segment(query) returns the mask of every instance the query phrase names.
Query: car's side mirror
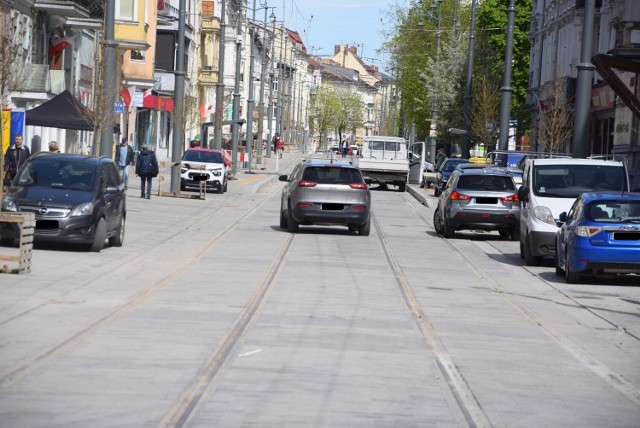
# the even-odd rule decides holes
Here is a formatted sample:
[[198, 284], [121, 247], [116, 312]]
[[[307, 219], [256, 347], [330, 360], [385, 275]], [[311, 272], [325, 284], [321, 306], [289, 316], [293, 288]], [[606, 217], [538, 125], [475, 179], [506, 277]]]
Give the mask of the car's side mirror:
[[105, 192], [108, 193], [117, 193], [119, 191], [119, 187], [117, 186], [108, 186], [105, 188]]
[[280, 175], [279, 177], [279, 181], [281, 181], [285, 182], [289, 181], [288, 176], [289, 175]]
[[560, 212], [559, 218], [560, 222], [565, 223], [567, 219], [567, 212], [562, 212], [561, 214]]

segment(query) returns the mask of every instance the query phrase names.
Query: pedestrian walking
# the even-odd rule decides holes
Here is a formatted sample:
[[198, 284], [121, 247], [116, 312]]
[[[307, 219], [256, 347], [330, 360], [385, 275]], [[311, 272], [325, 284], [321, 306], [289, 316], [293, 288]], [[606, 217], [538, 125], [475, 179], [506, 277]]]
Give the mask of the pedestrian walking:
[[129, 170], [131, 165], [134, 165], [134, 152], [132, 147], [128, 143], [127, 137], [123, 137], [120, 146], [116, 149], [115, 158], [115, 162], [118, 166], [122, 180], [125, 186], [125, 189], [128, 189], [128, 184]]
[[346, 157], [349, 151], [349, 142], [348, 138], [345, 137], [342, 142], [341, 149], [342, 147], [342, 157]]
[[285, 143], [283, 139], [281, 138], [279, 138], [276, 144], [276, 151], [278, 154], [279, 158], [282, 158], [282, 154], [284, 150]]
[[141, 180], [141, 198], [150, 199], [151, 189], [152, 191], [152, 178], [158, 176], [159, 169], [157, 159], [155, 154], [153, 151], [149, 150], [147, 144], [142, 144], [142, 150], [138, 155], [135, 166], [135, 174], [139, 176]]
[[16, 175], [21, 166], [25, 163], [30, 154], [29, 148], [23, 145], [23, 137], [21, 134], [17, 134], [14, 139], [14, 145], [8, 149], [4, 157], [3, 185], [8, 186]]
[[443, 149], [439, 149], [437, 150], [436, 163], [436, 170], [440, 170], [442, 163], [448, 158], [444, 152], [444, 150]]

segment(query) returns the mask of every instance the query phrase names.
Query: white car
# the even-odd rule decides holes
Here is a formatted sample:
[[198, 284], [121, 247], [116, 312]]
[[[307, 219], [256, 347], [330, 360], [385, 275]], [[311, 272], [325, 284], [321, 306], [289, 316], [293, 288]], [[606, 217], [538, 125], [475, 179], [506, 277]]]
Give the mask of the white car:
[[205, 182], [207, 190], [214, 187], [218, 193], [223, 193], [227, 191], [229, 167], [229, 164], [220, 150], [201, 148], [193, 148], [187, 150], [183, 156], [181, 167], [181, 182], [180, 187], [182, 191], [188, 188], [200, 188], [201, 182]]

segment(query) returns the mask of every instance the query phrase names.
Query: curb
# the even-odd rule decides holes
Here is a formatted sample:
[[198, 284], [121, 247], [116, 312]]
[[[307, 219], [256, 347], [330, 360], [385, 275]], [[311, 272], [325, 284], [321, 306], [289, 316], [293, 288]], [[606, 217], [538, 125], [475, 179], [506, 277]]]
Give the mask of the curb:
[[423, 205], [427, 207], [430, 207], [426, 198], [423, 194], [423, 193], [418, 186], [417, 190], [414, 186], [408, 184], [407, 189], [407, 191], [417, 200]]

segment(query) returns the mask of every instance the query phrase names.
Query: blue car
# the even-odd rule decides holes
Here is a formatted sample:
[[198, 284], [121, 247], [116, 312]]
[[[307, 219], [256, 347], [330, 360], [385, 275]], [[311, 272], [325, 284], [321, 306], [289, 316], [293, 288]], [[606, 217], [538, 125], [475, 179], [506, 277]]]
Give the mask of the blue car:
[[564, 212], [560, 214], [560, 221], [564, 223], [558, 231], [556, 237], [556, 275], [565, 277], [568, 283], [580, 283], [584, 274], [602, 275], [621, 274], [640, 274], [640, 193], [601, 192], [583, 193], [577, 198], [568, 213]]

